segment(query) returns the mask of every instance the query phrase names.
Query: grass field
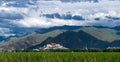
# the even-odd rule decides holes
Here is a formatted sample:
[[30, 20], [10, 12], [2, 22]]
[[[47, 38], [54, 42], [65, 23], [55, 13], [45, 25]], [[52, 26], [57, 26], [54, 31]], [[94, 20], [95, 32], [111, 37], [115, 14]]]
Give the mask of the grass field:
[[119, 51], [118, 53], [113, 52], [115, 53], [109, 52], [93, 52], [95, 53], [91, 52], [92, 53], [88, 52], [90, 53], [86, 52], [82, 53], [83, 52], [1, 52], [0, 55], [0, 62], [120, 62], [120, 55]]

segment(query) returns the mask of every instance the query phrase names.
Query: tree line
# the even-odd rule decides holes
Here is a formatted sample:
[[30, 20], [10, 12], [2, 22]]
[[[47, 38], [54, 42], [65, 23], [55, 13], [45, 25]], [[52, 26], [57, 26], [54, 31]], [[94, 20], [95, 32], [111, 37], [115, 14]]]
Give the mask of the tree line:
[[[45, 50], [41, 49], [37, 50], [32, 50], [28, 49], [30, 50], [26, 49], [28, 50], [15, 50], [10, 52], [120, 52], [120, 49], [53, 49]], [[7, 51], [6, 50], [6, 52], [7, 52]]]

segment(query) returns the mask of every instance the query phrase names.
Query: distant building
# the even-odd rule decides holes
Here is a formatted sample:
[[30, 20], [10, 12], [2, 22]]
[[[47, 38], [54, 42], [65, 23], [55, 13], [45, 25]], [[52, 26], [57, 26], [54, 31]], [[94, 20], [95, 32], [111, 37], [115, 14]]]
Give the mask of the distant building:
[[120, 47], [109, 47], [106, 49], [120, 49]]
[[50, 49], [68, 49], [64, 47], [59, 44], [53, 43], [51, 43], [46, 45], [42, 48], [45, 50]]

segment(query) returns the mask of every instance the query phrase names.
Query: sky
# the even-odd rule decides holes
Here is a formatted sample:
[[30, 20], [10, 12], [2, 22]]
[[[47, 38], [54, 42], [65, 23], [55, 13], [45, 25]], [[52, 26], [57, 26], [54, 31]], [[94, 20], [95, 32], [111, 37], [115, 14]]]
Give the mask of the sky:
[[[28, 3], [27, 0], [24, 2], [21, 0], [17, 2], [13, 0], [14, 1], [8, 1], [0, 0], [1, 1], [0, 6], [0, 36], [14, 36], [16, 31], [19, 31], [16, 29], [18, 29], [24, 32], [23, 28], [27, 30], [25, 31], [29, 31], [26, 29], [41, 28], [48, 28], [56, 26], [62, 26], [66, 25], [73, 26], [107, 26], [111, 27], [118, 26], [120, 25], [120, 1], [118, 0], [112, 1], [104, 0], [100, 0], [100, 2], [99, 3], [87, 2], [76, 2], [70, 3], [72, 2], [66, 2], [68, 3], [63, 2], [56, 0], [58, 1], [41, 1], [43, 0], [36, 1], [32, 1], [30, 0]], [[77, 16], [77, 18], [81, 17], [84, 19], [78, 20], [74, 17]], [[55, 15], [54, 14], [56, 13], [61, 17], [58, 17]], [[49, 15], [49, 17], [47, 16], [45, 15]], [[51, 17], [52, 16], [54, 17]]]

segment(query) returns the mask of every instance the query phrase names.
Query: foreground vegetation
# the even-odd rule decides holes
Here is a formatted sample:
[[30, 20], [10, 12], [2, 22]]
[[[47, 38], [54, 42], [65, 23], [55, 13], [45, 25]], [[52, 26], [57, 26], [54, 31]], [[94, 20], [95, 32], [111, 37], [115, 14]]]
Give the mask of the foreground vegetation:
[[0, 62], [120, 62], [120, 53], [118, 52], [1, 52], [0, 55]]
[[[109, 48], [105, 49], [50, 49], [46, 50], [42, 49], [35, 49], [31, 50], [33, 49], [21, 50], [14, 50], [11, 52], [120, 52], [120, 48]], [[10, 52], [5, 50], [6, 51], [4, 51], [3, 49], [3, 52]]]

